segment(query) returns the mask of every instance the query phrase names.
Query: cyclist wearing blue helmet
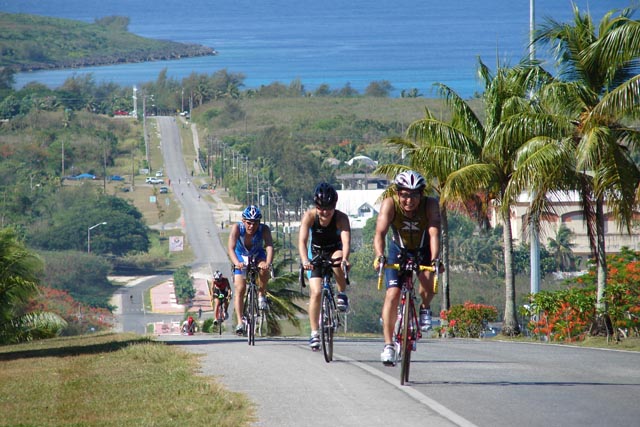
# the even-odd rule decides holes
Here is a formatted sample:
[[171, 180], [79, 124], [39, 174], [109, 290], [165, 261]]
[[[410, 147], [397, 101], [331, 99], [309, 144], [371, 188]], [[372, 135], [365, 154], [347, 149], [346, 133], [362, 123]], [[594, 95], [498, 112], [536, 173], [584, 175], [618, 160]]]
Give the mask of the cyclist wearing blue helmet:
[[266, 286], [269, 279], [270, 269], [273, 259], [273, 243], [270, 228], [265, 224], [260, 223], [262, 214], [258, 206], [250, 205], [242, 212], [242, 221], [232, 225], [228, 241], [228, 254], [234, 266], [234, 282], [235, 292], [234, 307], [237, 319], [236, 334], [241, 335], [246, 331], [242, 317], [244, 300], [246, 289], [245, 265], [249, 256], [254, 256], [260, 269], [258, 284], [259, 303], [260, 309], [267, 309], [266, 296]]

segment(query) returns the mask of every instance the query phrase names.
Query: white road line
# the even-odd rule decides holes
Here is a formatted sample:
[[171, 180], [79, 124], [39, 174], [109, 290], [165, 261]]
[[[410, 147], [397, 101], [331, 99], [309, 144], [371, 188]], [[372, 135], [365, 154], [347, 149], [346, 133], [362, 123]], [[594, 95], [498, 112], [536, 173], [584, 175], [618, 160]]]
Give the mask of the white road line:
[[393, 377], [378, 370], [366, 364], [345, 356], [334, 354], [334, 358], [350, 363], [379, 378], [395, 387], [429, 408], [443, 417], [461, 427], [477, 427], [476, 425], [451, 410], [443, 405], [428, 397], [411, 387], [399, 385], [399, 378]]

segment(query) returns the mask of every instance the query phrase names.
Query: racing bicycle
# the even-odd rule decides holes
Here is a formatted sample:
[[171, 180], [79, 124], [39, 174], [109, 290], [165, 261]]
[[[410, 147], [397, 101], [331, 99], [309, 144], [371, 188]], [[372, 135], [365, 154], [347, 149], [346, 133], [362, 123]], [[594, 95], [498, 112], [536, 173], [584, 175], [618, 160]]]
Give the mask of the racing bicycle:
[[[389, 264], [380, 261], [378, 280], [378, 289], [382, 288], [383, 274], [385, 268], [399, 270], [399, 279], [401, 286], [400, 302], [398, 308], [398, 315], [394, 329], [393, 338], [396, 351], [396, 361], [401, 360], [400, 380], [401, 386], [409, 381], [409, 375], [412, 351], [416, 351], [417, 342], [422, 336], [418, 315], [415, 304], [414, 274], [423, 271], [435, 272], [437, 267], [420, 265], [419, 260], [404, 250], [399, 257], [397, 263]], [[436, 273], [434, 279], [433, 288], [435, 294], [438, 289], [438, 278]], [[435, 261], [434, 265], [439, 265], [439, 261]]]
[[[310, 260], [310, 264], [320, 269], [322, 278], [322, 287], [319, 324], [321, 345], [326, 363], [333, 361], [333, 348], [334, 336], [338, 329], [342, 323], [342, 316], [337, 308], [336, 299], [335, 284], [333, 278], [333, 268], [339, 266], [343, 269], [347, 284], [349, 284], [348, 274], [346, 264], [341, 257], [333, 259], [326, 254], [321, 253], [315, 256]], [[301, 278], [305, 277], [301, 273]]]
[[220, 292], [213, 297], [218, 299], [218, 303], [216, 313], [214, 313], [214, 317], [217, 321], [217, 324], [219, 329], [219, 333], [221, 336], [223, 329], [223, 323], [225, 319], [225, 304], [230, 298], [230, 294], [226, 295]]
[[[244, 304], [244, 317], [246, 321], [246, 329], [248, 344], [252, 346], [255, 345], [255, 336], [257, 329], [262, 337], [262, 328], [266, 321], [266, 313], [259, 308], [258, 293], [258, 285], [257, 283], [260, 271], [255, 256], [249, 256], [246, 263], [246, 282], [247, 286]], [[273, 275], [273, 271], [270, 273]]]

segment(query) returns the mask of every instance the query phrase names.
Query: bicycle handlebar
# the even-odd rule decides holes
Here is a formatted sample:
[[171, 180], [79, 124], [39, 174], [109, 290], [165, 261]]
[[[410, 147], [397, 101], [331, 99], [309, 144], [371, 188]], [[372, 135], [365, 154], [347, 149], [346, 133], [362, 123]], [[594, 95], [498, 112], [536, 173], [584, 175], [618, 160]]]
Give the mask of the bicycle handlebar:
[[[402, 265], [397, 263], [391, 264], [381, 263], [378, 272], [378, 290], [382, 289], [383, 276], [383, 272], [385, 268], [397, 270], [401, 270], [403, 267]], [[415, 265], [415, 268], [410, 271], [425, 271], [436, 272], [437, 268], [434, 266], [419, 265]], [[434, 293], [437, 293], [438, 288], [437, 287], [437, 274], [434, 279], [434, 283], [433, 287], [434, 289]]]
[[[309, 265], [318, 268], [334, 268], [340, 266], [344, 274], [345, 278], [345, 282], [348, 286], [350, 283], [348, 273], [349, 269], [347, 265], [347, 261], [341, 257], [337, 258], [328, 258], [322, 254], [318, 254], [309, 261]], [[299, 280], [300, 284], [302, 288], [306, 287], [304, 276], [305, 272], [307, 269], [304, 264], [300, 263]]]

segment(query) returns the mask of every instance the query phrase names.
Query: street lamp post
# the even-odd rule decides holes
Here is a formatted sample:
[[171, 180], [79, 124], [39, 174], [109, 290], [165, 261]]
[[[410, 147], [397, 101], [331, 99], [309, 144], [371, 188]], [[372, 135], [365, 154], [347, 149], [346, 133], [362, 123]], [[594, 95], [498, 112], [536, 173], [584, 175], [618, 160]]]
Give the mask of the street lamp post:
[[87, 235], [87, 252], [90, 253], [91, 251], [91, 230], [101, 225], [105, 225], [108, 223], [106, 222], [103, 222], [96, 224], [88, 228]]

